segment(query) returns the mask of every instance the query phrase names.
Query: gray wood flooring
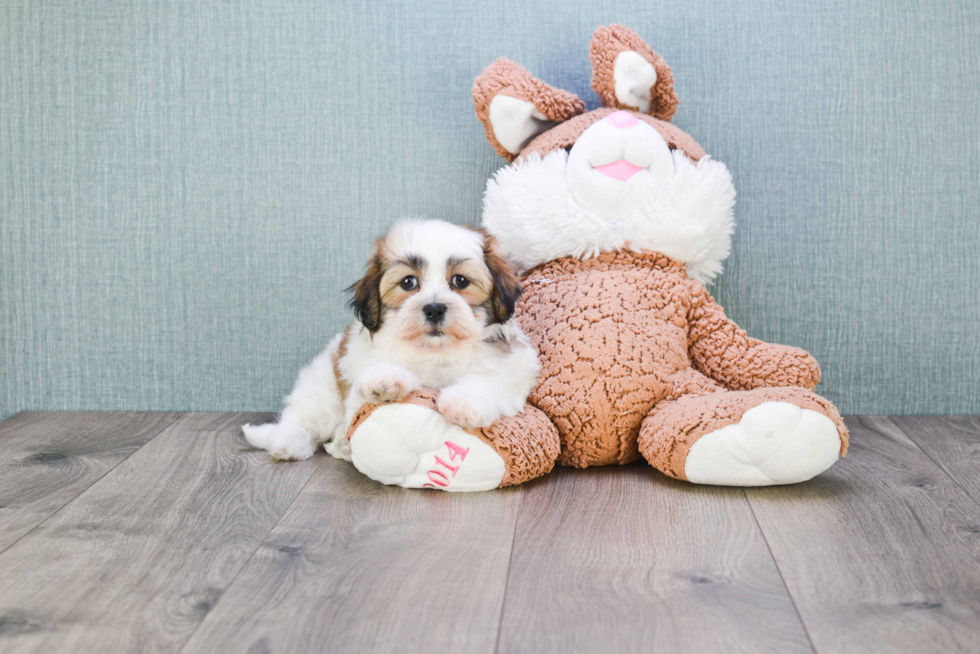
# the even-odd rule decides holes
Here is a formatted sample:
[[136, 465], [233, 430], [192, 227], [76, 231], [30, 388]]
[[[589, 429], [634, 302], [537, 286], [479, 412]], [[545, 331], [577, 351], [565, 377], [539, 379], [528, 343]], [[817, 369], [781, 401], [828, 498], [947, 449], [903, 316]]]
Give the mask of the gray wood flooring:
[[558, 471], [515, 489], [464, 495], [381, 487], [325, 453], [300, 463], [277, 463], [246, 445], [238, 426], [271, 417], [261, 414], [98, 413], [22, 413], [0, 424], [0, 652], [180, 652], [191, 654], [218, 652], [645, 652], [980, 652], [980, 417], [851, 417], [852, 447], [849, 457], [813, 481], [795, 486], [745, 490], [695, 486], [668, 479], [647, 466]]

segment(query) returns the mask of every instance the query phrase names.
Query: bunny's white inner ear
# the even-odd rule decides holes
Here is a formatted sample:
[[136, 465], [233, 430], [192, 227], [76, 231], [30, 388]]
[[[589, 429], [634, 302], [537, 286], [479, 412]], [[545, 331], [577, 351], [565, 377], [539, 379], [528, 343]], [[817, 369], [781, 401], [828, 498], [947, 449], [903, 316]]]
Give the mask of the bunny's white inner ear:
[[489, 118], [496, 140], [511, 154], [518, 154], [530, 139], [557, 124], [547, 119], [532, 103], [510, 96], [498, 94], [492, 100], [489, 106]]
[[645, 113], [649, 112], [651, 105], [651, 88], [656, 84], [657, 76], [654, 66], [641, 55], [634, 51], [623, 51], [617, 55], [614, 66], [615, 95], [618, 101], [623, 105], [635, 108], [641, 112]]

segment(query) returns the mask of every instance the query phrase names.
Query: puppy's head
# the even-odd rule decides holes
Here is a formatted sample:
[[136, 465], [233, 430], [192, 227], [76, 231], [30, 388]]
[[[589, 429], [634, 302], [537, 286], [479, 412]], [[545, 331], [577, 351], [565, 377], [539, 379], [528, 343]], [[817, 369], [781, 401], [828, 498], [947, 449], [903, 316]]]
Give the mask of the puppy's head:
[[494, 240], [484, 232], [435, 220], [398, 222], [383, 238], [378, 240], [364, 277], [352, 286], [351, 305], [362, 324], [373, 334], [382, 331], [389, 332], [396, 338], [421, 349], [436, 350], [454, 347], [478, 339], [487, 326], [508, 321], [512, 317], [520, 289], [514, 267], [497, 253]]

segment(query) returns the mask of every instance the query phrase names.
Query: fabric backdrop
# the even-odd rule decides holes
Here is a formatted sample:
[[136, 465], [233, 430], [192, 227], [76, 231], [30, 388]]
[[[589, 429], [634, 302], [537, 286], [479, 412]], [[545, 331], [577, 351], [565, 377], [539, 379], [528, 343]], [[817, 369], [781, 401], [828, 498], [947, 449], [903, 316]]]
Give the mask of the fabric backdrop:
[[760, 1], [425, 1], [341, 3], [321, 0], [214, 1], [0, 0], [0, 417], [27, 409], [275, 410], [302, 366], [350, 319], [341, 290], [359, 276], [374, 238], [401, 215], [423, 215], [477, 223], [485, 181], [501, 163], [486, 142], [471, 105], [471, 81], [494, 58], [508, 55], [551, 84], [576, 92], [594, 109], [587, 45], [595, 26], [620, 21], [636, 30], [673, 68], [681, 104], [675, 122], [731, 169], [739, 195], [733, 256], [712, 291], [734, 319], [757, 338], [806, 347], [823, 365], [821, 391], [847, 413], [980, 413], [980, 13], [974, 0]]

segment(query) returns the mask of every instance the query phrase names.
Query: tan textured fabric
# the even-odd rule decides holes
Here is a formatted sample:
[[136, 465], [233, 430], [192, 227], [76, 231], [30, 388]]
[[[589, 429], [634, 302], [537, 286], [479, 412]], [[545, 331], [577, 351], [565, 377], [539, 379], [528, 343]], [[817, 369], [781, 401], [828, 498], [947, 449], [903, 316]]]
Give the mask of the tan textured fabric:
[[[571, 148], [585, 130], [618, 109], [606, 107], [573, 118], [539, 135], [530, 141], [519, 154], [519, 158], [524, 158], [535, 152], [542, 156], [556, 149]], [[639, 119], [649, 124], [660, 133], [671, 149], [680, 149], [693, 161], [697, 162], [706, 154], [704, 150], [692, 137], [668, 122], [637, 112], [632, 112]]]
[[669, 476], [684, 480], [686, 458], [693, 444], [704, 435], [731, 424], [737, 423], [746, 411], [765, 402], [782, 401], [826, 415], [836, 424], [841, 440], [841, 456], [845, 455], [848, 443], [848, 432], [836, 408], [827, 400], [804, 388], [778, 387], [741, 391], [727, 391], [722, 389], [703, 395], [689, 395], [659, 404], [650, 416], [643, 420], [639, 436], [639, 450], [650, 463]]
[[815, 359], [806, 351], [795, 347], [769, 344], [747, 336], [746, 332], [726, 317], [722, 308], [716, 304], [704, 288], [699, 283], [694, 292], [694, 303], [690, 314], [689, 353], [696, 368], [731, 390], [745, 390], [764, 387], [791, 386], [813, 389], [820, 382], [820, 369]]
[[617, 56], [623, 51], [635, 51], [653, 65], [657, 75], [657, 80], [651, 90], [651, 104], [649, 113], [656, 118], [666, 121], [670, 121], [677, 109], [679, 100], [674, 89], [674, 78], [671, 70], [662, 56], [655, 52], [635, 33], [624, 25], [615, 24], [596, 28], [590, 44], [590, 58], [593, 70], [592, 86], [600, 98], [604, 106], [632, 110], [637, 108], [623, 105], [618, 101], [615, 92], [614, 67]]
[[497, 140], [489, 118], [489, 106], [494, 97], [499, 94], [510, 96], [532, 103], [549, 120], [560, 123], [584, 111], [584, 104], [575, 94], [552, 87], [535, 78], [525, 69], [516, 63], [506, 58], [500, 58], [489, 66], [476, 78], [472, 93], [477, 116], [484, 126], [488, 140], [498, 154], [511, 162], [516, 156], [508, 151]]
[[[515, 485], [551, 472], [559, 453], [559, 439], [557, 430], [544, 413], [532, 406], [526, 406], [522, 414], [512, 417], [499, 419], [486, 429], [468, 430], [493, 448], [504, 459], [506, 471], [500, 487]], [[421, 406], [437, 411], [438, 392], [426, 389], [412, 393], [404, 402]], [[365, 419], [381, 405], [365, 404], [356, 414], [347, 434], [349, 439]]]
[[[791, 384], [813, 387], [820, 371], [811, 356], [797, 348], [768, 344], [750, 338], [728, 319], [699, 282], [689, 279], [682, 264], [658, 253], [616, 252], [585, 260], [563, 258], [538, 267], [527, 273], [515, 316], [538, 350], [543, 369], [528, 401], [552, 419], [562, 440], [559, 464], [578, 467], [630, 462], [639, 458], [638, 439], [642, 422], [660, 403], [700, 394]], [[668, 439], [669, 427], [661, 425], [658, 432]], [[789, 393], [790, 402], [800, 395]]]
[[350, 384], [343, 376], [340, 369], [340, 362], [346, 355], [352, 327], [349, 326], [345, 331], [340, 342], [337, 350], [332, 357], [332, 363], [333, 371], [341, 401], [345, 402], [350, 390]]

